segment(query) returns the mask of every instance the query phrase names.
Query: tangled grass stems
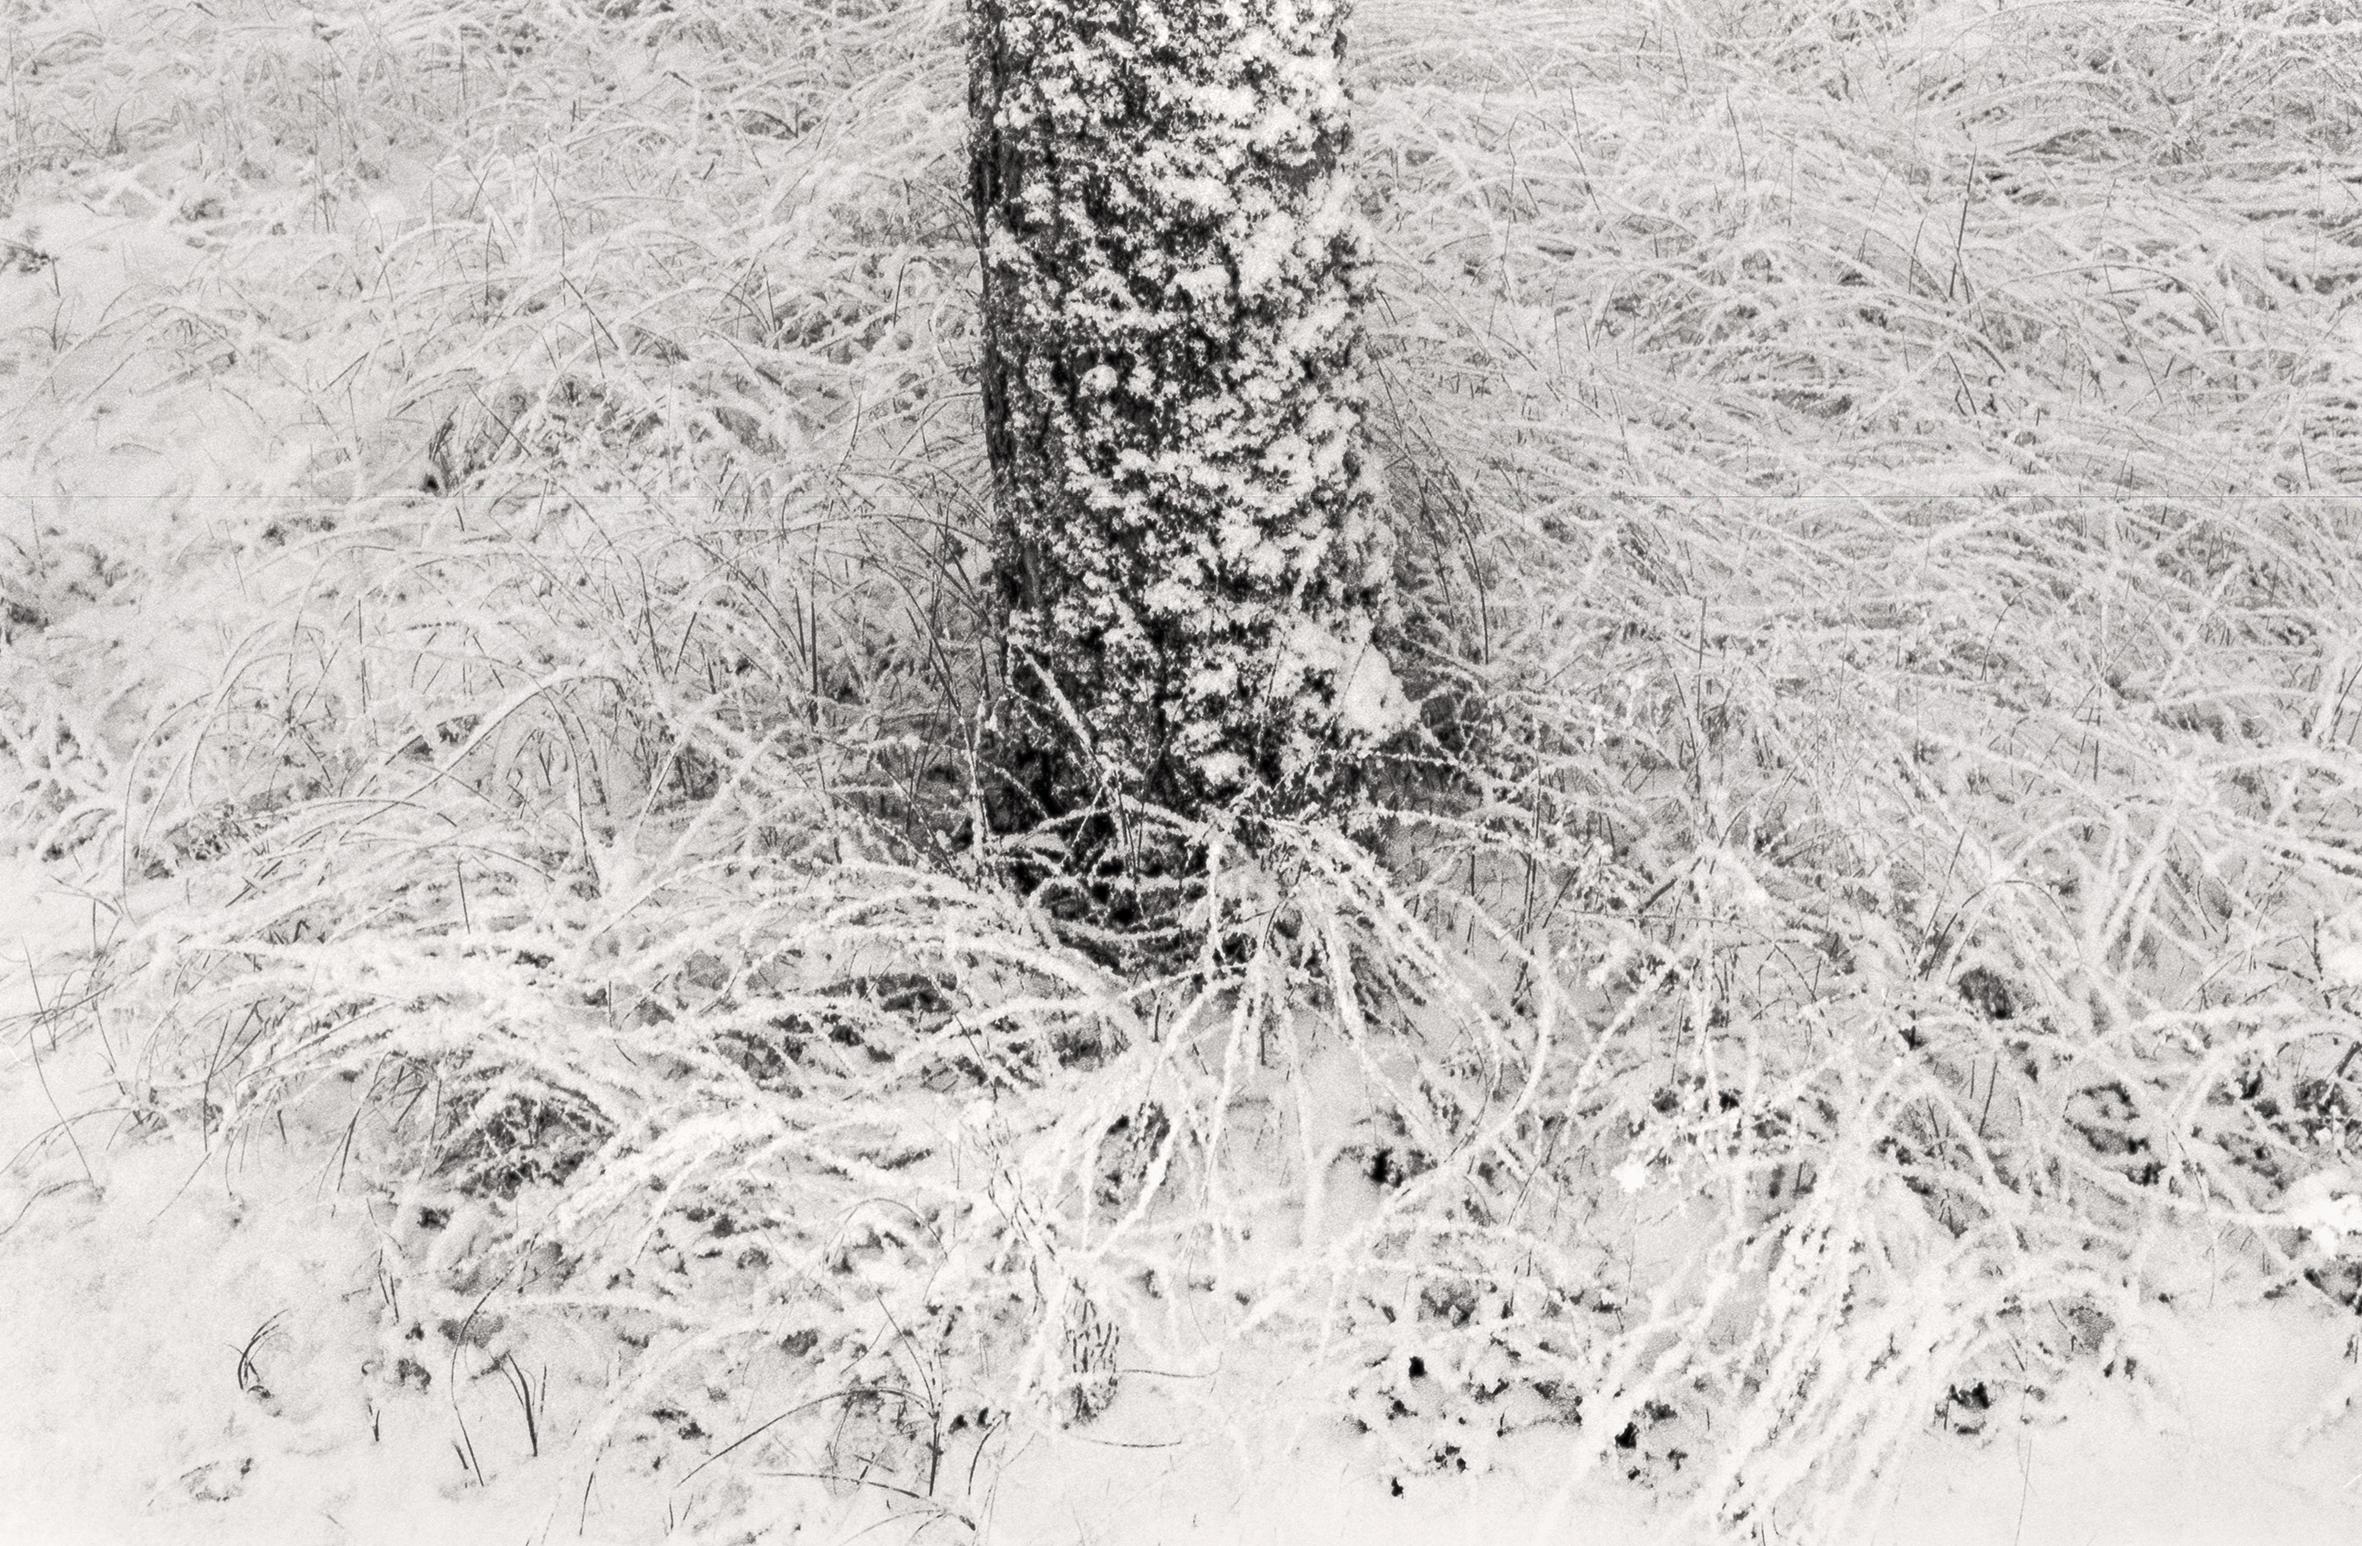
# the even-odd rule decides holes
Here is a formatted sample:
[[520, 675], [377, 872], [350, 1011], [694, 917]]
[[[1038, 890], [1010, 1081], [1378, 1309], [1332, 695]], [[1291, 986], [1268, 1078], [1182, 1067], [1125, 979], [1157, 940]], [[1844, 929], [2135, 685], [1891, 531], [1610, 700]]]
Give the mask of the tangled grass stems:
[[[946, 1437], [1054, 1432], [1156, 1387], [1210, 1430], [1257, 1424], [1212, 1352], [1234, 1335], [1288, 1348], [1391, 1468], [1483, 1466], [1520, 1432], [1677, 1495], [1698, 1529], [1840, 1538], [1876, 1474], [1962, 1392], [2049, 1391], [2140, 1351], [2199, 1237], [2233, 1243], [2259, 1287], [2352, 1303], [2353, 1264], [2291, 1221], [2298, 1189], [2355, 1162], [2360, 560], [2352, 543], [2362, 234], [2334, 168], [2357, 141], [2350, 21], [2281, 0], [2191, 6], [1367, 4], [1357, 30], [1363, 186], [1385, 259], [1378, 385], [1411, 603], [1398, 634], [1427, 716], [1363, 835], [1286, 828], [1260, 861], [1211, 847], [1181, 958], [1127, 975], [1002, 881], [1015, 863], [967, 819], [992, 650], [974, 585], [979, 503], [951, 7], [938, 3], [529, 7], [467, 1], [317, 12], [129, 6], [107, 37], [29, 5], [1, 185], [15, 201], [87, 176], [150, 238], [146, 285], [106, 306], [85, 286], [110, 234], [42, 212], [63, 305], [13, 342], [0, 461], [51, 493], [8, 509], [0, 819], [17, 839], [99, 876], [122, 925], [77, 1013], [145, 1033], [122, 1103], [207, 1129], [312, 1112], [356, 1174], [400, 1199], [389, 1321], [592, 1327], [625, 1366], [599, 1416], [563, 1442], [580, 1476], [658, 1403], [687, 1425], [717, 1381], [808, 1404], [715, 1468], [947, 1488]], [[90, 498], [136, 462], [95, 426], [135, 402], [161, 438], [221, 447], [132, 501]]]

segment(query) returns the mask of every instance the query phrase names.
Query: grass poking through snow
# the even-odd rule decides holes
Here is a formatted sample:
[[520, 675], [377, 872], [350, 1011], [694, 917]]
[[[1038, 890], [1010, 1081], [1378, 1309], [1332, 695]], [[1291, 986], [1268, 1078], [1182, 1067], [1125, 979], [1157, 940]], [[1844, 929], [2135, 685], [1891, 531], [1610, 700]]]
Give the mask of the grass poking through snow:
[[[1569, 1487], [1648, 1486], [1701, 1531], [1834, 1540], [1924, 1430], [2137, 1368], [2179, 1301], [2230, 1259], [2241, 1288], [2351, 1308], [2362, 1278], [2334, 1223], [2362, 1160], [2362, 632], [2362, 24], [2319, 4], [1365, 4], [1355, 27], [1362, 187], [1384, 262], [1373, 390], [1410, 595], [1399, 638], [1425, 727], [1369, 840], [1295, 830], [1261, 862], [1220, 855], [1192, 923], [1204, 949], [1160, 975], [1117, 972], [1019, 896], [967, 817], [989, 638], [975, 585], [984, 523], [956, 8], [946, 2], [8, 6], [0, 183], [0, 833], [84, 882], [108, 919], [84, 993], [49, 1016], [101, 1038], [128, 1127], [234, 1146], [292, 1122], [340, 1185], [384, 1199], [371, 1414], [444, 1408], [470, 1479], [563, 1472], [533, 1497], [560, 1534], [630, 1475], [684, 1528], [868, 1506], [930, 1529], [991, 1531], [995, 1470], [1028, 1443], [1217, 1430], [1260, 1442], [1338, 1422], [1382, 1475], [1480, 1469], [1548, 1444]], [[76, 1163], [65, 1116], [7, 1178], [32, 1210]], [[241, 1391], [271, 1390], [268, 1321], [237, 1360]]]

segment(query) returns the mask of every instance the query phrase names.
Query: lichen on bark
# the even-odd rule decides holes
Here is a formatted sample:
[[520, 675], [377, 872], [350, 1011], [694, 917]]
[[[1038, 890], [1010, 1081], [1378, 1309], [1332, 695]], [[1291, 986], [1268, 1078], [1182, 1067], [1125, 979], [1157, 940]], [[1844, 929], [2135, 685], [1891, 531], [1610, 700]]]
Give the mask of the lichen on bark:
[[996, 509], [995, 592], [1005, 614], [1006, 686], [998, 756], [1030, 820], [1141, 800], [1185, 814], [1303, 815], [1353, 801], [1376, 749], [1408, 716], [1401, 691], [1373, 637], [1389, 605], [1390, 558], [1373, 458], [1364, 447], [1361, 313], [1371, 285], [1367, 234], [1342, 165], [1351, 127], [1341, 72], [1345, 5], [1333, 0], [971, 0], [972, 186], [982, 245], [983, 403]]

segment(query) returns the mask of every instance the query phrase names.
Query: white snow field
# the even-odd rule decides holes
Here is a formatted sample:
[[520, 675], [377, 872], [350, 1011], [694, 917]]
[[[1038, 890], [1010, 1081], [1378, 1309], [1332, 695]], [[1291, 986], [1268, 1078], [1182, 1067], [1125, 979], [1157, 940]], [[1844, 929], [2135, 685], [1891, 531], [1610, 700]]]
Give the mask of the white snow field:
[[1215, 848], [1181, 956], [1132, 955], [1017, 897], [966, 796], [989, 632], [959, 5], [949, 0], [0, 0], [0, 1543], [1264, 1542], [2317, 1543], [2362, 1535], [2362, 15], [2326, 0], [1364, 0], [1350, 27], [1358, 189], [1381, 256], [1370, 382], [1405, 597], [1387, 652], [1421, 729], [1362, 828], [1283, 828], [1261, 857]]

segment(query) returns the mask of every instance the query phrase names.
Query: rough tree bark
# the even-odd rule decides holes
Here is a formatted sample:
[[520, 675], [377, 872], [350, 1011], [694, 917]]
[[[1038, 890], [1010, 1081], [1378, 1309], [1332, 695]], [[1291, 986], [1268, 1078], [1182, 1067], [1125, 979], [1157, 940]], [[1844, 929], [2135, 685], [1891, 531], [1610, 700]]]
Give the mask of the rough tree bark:
[[1304, 815], [1352, 800], [1378, 744], [1409, 718], [1402, 692], [1372, 636], [1390, 603], [1390, 542], [1380, 522], [1376, 459], [1363, 448], [1361, 311], [1370, 286], [1366, 231], [1341, 164], [1351, 130], [1340, 74], [1345, 0], [971, 0], [972, 188], [983, 247], [983, 402], [998, 521], [993, 575], [1006, 618], [1007, 707], [998, 747], [1029, 821], [1141, 799], [1189, 815]]

